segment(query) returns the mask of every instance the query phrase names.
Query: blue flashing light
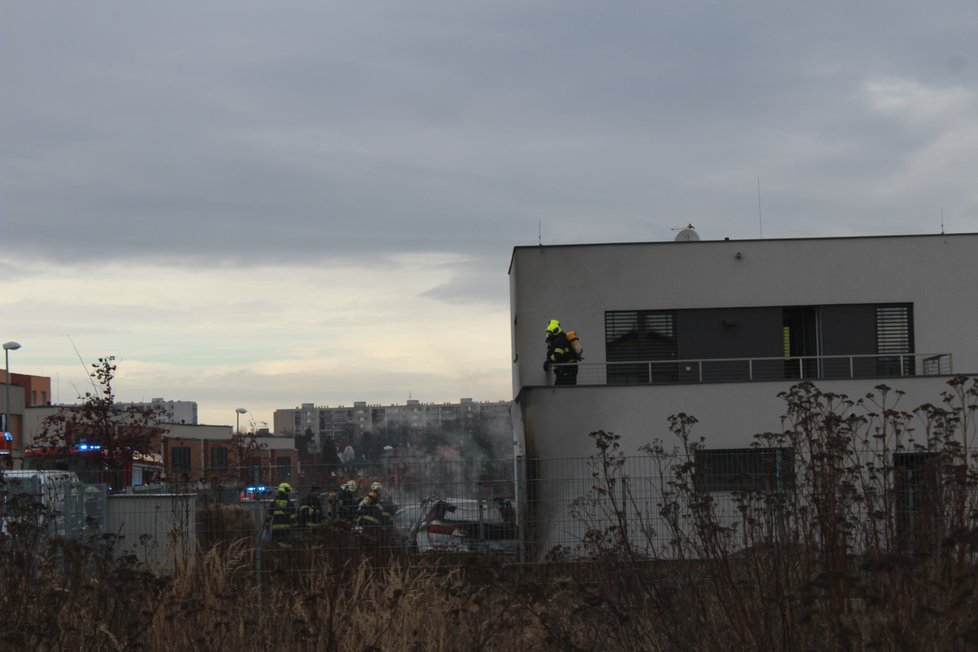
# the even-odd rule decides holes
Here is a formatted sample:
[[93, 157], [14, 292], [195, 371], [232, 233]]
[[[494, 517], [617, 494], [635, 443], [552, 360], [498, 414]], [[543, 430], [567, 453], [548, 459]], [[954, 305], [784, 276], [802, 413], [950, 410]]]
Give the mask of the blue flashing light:
[[13, 442], [13, 437], [11, 433], [7, 432], [3, 432], [4, 438], [4, 440], [9, 442]]

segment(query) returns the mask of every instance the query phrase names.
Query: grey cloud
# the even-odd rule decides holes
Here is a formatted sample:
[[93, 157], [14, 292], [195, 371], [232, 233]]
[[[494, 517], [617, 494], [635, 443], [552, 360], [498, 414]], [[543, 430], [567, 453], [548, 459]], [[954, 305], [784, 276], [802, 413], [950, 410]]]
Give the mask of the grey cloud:
[[[238, 264], [388, 256], [405, 251], [461, 252], [484, 259], [534, 241], [539, 223], [549, 241], [667, 239], [671, 228], [691, 221], [734, 237], [753, 236], [756, 224], [755, 178], [761, 175], [772, 220], [784, 220], [783, 232], [852, 227], [842, 208], [869, 215], [890, 211], [857, 192], [895, 174], [900, 161], [942, 136], [870, 115], [856, 98], [861, 83], [876, 76], [901, 75], [937, 85], [977, 86], [971, 68], [947, 63], [976, 57], [969, 27], [976, 13], [971, 3], [949, 3], [938, 8], [889, 7], [884, 30], [877, 15], [839, 2], [804, 10], [785, 6], [750, 9], [721, 3], [691, 3], [680, 9], [634, 3], [599, 7], [584, 2], [492, 3], [419, 2], [408, 5], [322, 4], [284, 7], [255, 2], [163, 4], [105, 2], [73, 7], [39, 2], [7, 4], [10, 20], [0, 34], [6, 61], [0, 81], [14, 92], [0, 109], [0, 194], [7, 240], [22, 254], [48, 259], [131, 258]], [[820, 158], [790, 143], [807, 141], [841, 148]], [[451, 283], [430, 293], [445, 300], [472, 295]], [[868, 229], [888, 226], [875, 216], [861, 223]], [[915, 225], [908, 214], [890, 229]]]

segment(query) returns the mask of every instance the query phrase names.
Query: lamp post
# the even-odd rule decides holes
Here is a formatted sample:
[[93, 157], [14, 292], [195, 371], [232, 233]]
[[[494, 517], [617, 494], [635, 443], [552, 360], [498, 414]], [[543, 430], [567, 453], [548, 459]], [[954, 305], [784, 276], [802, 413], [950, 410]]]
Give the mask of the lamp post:
[[6, 386], [5, 390], [6, 394], [5, 403], [5, 417], [4, 426], [5, 432], [11, 432], [10, 417], [10, 378], [9, 351], [20, 349], [21, 345], [13, 340], [2, 344], [5, 354], [5, 374]]
[[[236, 462], [238, 466], [238, 473], [241, 474], [244, 463], [244, 459], [242, 445], [241, 441], [233, 438], [235, 445], [237, 458]], [[236, 415], [236, 435], [240, 436], [240, 416], [248, 412], [247, 408], [240, 407], [235, 409]]]

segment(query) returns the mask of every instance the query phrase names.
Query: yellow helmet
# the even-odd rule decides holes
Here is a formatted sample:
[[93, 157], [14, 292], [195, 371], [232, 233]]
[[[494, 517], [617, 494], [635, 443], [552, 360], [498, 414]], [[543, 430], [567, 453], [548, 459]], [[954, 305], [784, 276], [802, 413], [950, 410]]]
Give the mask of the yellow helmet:
[[291, 485], [286, 482], [282, 482], [278, 487], [278, 491], [288, 493], [292, 493], [293, 489]]
[[355, 480], [349, 480], [344, 486], [349, 492], [355, 493], [358, 489], [359, 485]]
[[371, 488], [372, 491], [378, 491], [382, 488], [382, 484], [379, 482], [376, 482], [376, 481], [372, 483]]
[[553, 334], [560, 333], [561, 329], [559, 321], [551, 319], [548, 324], [546, 330], [549, 333]]

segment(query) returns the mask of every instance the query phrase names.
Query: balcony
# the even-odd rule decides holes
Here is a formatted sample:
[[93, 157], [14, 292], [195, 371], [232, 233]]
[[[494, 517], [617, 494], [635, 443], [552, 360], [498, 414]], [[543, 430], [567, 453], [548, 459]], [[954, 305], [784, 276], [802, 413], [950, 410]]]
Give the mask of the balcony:
[[577, 385], [669, 384], [734, 383], [761, 381], [836, 379], [863, 379], [949, 375], [953, 374], [951, 353], [934, 354], [902, 354], [749, 358], [730, 358], [639, 361], [596, 363], [582, 362], [575, 365], [553, 365], [554, 368], [578, 366]]

